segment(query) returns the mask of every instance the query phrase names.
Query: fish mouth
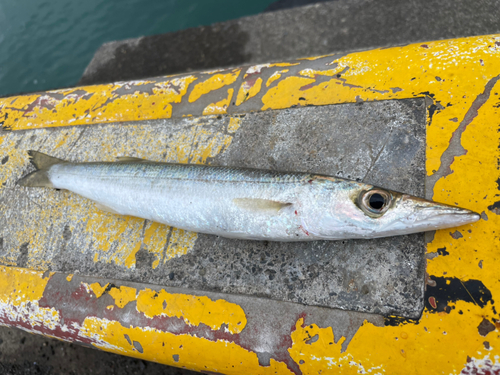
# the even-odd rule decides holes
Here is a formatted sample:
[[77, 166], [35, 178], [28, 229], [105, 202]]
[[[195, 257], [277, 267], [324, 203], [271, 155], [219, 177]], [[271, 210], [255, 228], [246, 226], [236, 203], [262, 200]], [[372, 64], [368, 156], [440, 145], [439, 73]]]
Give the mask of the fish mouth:
[[467, 209], [445, 205], [438, 204], [421, 208], [424, 214], [422, 220], [418, 220], [414, 223], [418, 226], [428, 227], [428, 230], [433, 230], [451, 228], [474, 223], [481, 219], [481, 216], [477, 213]]
[[457, 227], [477, 222], [481, 217], [479, 214], [470, 210], [417, 198], [407, 196], [403, 201], [403, 211], [407, 212], [398, 219], [394, 220], [391, 224], [387, 226], [383, 236], [407, 234]]
[[442, 229], [461, 226], [464, 225], [471, 224], [478, 221], [481, 217], [480, 215], [474, 212], [470, 212], [466, 213], [444, 213], [436, 215], [426, 220], [437, 229]]

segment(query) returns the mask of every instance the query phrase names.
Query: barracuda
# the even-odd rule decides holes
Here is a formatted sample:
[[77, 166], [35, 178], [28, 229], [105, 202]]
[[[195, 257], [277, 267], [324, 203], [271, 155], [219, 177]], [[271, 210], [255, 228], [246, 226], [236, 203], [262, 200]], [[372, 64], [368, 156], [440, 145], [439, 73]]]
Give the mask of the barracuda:
[[358, 182], [339, 178], [307, 173], [291, 173], [235, 168], [161, 163], [126, 157], [114, 162], [71, 163], [34, 151], [29, 151], [30, 159], [37, 169], [17, 182], [23, 186], [49, 187], [68, 190], [96, 202], [99, 208], [117, 214], [134, 216], [197, 232], [217, 235], [230, 238], [278, 241], [298, 241], [378, 238], [453, 227], [476, 222], [481, 216], [469, 210], [443, 204]]

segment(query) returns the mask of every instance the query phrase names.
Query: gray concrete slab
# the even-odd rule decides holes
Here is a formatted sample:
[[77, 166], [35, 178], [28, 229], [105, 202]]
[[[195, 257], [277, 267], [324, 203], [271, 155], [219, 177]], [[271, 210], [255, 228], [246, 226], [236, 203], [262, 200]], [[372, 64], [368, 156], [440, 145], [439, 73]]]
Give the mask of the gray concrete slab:
[[[0, 217], [1, 263], [36, 269], [67, 272], [202, 290], [260, 296], [283, 301], [412, 318], [418, 318], [422, 310], [425, 266], [423, 234], [371, 240], [319, 241], [304, 243], [273, 243], [224, 239], [216, 236], [199, 234], [191, 250], [181, 256], [167, 257], [168, 249], [176, 245], [172, 229], [162, 226], [160, 235], [167, 242], [156, 245], [145, 240], [145, 231], [152, 223], [97, 212], [92, 202], [69, 192], [16, 186], [15, 181], [31, 169], [27, 159], [14, 170], [6, 169], [7, 187], [1, 191], [0, 206], [4, 214]], [[371, 102], [255, 112], [234, 116], [208, 116], [138, 122], [131, 124], [110, 124], [85, 127], [47, 129], [7, 133], [3, 144], [17, 145], [18, 150], [36, 149], [70, 161], [94, 161], [111, 160], [120, 155], [140, 156], [158, 161], [175, 161], [180, 138], [187, 137], [187, 163], [198, 163], [203, 141], [222, 151], [206, 160], [209, 164], [286, 171], [303, 171], [348, 178], [419, 196], [425, 196], [425, 104], [423, 99]], [[240, 128], [228, 145], [229, 124], [237, 118]], [[140, 244], [131, 269], [122, 259]]]

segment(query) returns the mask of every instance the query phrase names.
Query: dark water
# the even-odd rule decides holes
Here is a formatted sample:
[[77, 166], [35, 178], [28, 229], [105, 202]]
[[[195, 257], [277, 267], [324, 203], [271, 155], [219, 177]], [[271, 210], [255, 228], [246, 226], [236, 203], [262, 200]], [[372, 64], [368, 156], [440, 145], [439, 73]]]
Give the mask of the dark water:
[[261, 12], [275, 0], [253, 0], [249, 1], [223, 0], [64, 0], [39, 1], [35, 0], [0, 0], [0, 96], [24, 92], [30, 92], [75, 85], [98, 47], [103, 43], [109, 41], [170, 32], [191, 27], [210, 24]]

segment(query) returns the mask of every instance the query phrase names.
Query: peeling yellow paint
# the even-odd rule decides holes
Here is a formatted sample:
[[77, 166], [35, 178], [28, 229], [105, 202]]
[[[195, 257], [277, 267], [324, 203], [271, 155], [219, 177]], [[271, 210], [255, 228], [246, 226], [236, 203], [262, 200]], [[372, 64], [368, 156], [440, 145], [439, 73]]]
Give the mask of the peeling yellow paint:
[[325, 70], [316, 70], [308, 68], [309, 69], [300, 70], [299, 75], [306, 77], [312, 78], [316, 78], [318, 76], [327, 76], [331, 77], [340, 73], [342, 70], [341, 68]]
[[192, 103], [199, 99], [203, 95], [207, 94], [210, 92], [231, 84], [235, 82], [238, 77], [240, 73], [241, 69], [236, 69], [231, 72], [226, 74], [216, 74], [206, 80], [195, 85], [189, 97], [189, 102]]
[[88, 286], [92, 291], [96, 297], [96, 298], [100, 298], [105, 291], [109, 284], [110, 283], [108, 283], [103, 286], [96, 282], [97, 283], [93, 283]]
[[152, 269], [156, 269], [160, 263], [163, 251], [165, 247], [168, 238], [168, 234], [171, 228], [165, 225], [148, 221], [145, 231], [143, 243], [150, 254], [154, 254], [155, 258], [152, 265]]
[[28, 323], [31, 327], [42, 326], [51, 330], [55, 329], [60, 319], [59, 313], [54, 309], [50, 307], [40, 307], [38, 302], [42, 297], [46, 286], [50, 278], [55, 273], [51, 273], [47, 276], [41, 273], [19, 268], [2, 267], [0, 269], [0, 316], [7, 317], [12, 321], [23, 321]]
[[4, 303], [10, 303], [16, 305], [30, 301], [35, 301], [40, 299], [47, 284], [50, 278], [54, 273], [51, 273], [49, 277], [44, 278], [42, 273], [24, 269], [0, 266], [0, 299], [2, 299]]
[[124, 308], [128, 303], [136, 300], [136, 294], [137, 292], [135, 288], [124, 286], [118, 287], [120, 288], [115, 287], [110, 289], [109, 293], [113, 298], [116, 306], [120, 308]]
[[168, 246], [165, 252], [165, 257], [164, 262], [176, 257], [186, 254], [193, 249], [195, 242], [197, 238], [197, 233], [183, 230], [184, 229], [174, 228], [173, 227]]
[[301, 58], [296, 59], [300, 61], [303, 60], [314, 61], [320, 59], [328, 57], [331, 57], [335, 55], [333, 54], [329, 54], [325, 55], [322, 55], [310, 57], [302, 58]]
[[277, 67], [289, 67], [298, 65], [301, 63], [296, 62], [292, 63], [286, 62], [282, 62], [284, 63], [274, 63], [260, 64], [252, 66], [249, 67], [246, 72], [244, 76], [245, 80], [255, 74], [260, 74], [262, 71], [262, 69]]
[[[206, 164], [207, 159], [214, 157], [219, 154], [222, 150], [227, 148], [231, 144], [233, 137], [222, 133], [213, 134], [210, 130], [201, 127], [195, 130], [194, 138], [195, 144], [200, 145], [191, 151], [190, 158], [190, 163], [195, 164]], [[199, 146], [203, 144], [203, 148]]]
[[241, 85], [237, 95], [236, 106], [240, 105], [260, 92], [262, 85], [262, 78], [258, 77], [255, 81], [246, 81]]
[[266, 83], [266, 87], [268, 87], [275, 81], [281, 78], [282, 74], [286, 73], [290, 70], [288, 69], [284, 69], [286, 70], [277, 71], [271, 75], [268, 79]]
[[246, 325], [246, 316], [242, 308], [238, 305], [222, 300], [214, 301], [207, 297], [182, 294], [172, 294], [162, 290], [158, 292], [148, 289], [138, 291], [137, 302], [137, 310], [149, 318], [157, 316], [162, 316], [176, 317], [184, 320], [186, 324], [198, 326], [203, 323], [215, 330], [221, 329], [222, 324], [226, 324], [227, 328], [230, 333], [240, 333]]
[[[446, 148], [453, 132], [459, 123], [448, 121], [459, 113], [458, 121], [462, 120], [465, 113], [464, 109], [469, 108], [472, 102], [484, 89], [484, 85], [498, 74], [498, 66], [494, 64], [485, 64], [484, 61], [490, 61], [500, 54], [499, 37], [490, 37], [468, 38], [419, 44], [353, 53], [334, 60], [337, 68], [324, 71], [302, 71], [304, 75], [313, 77], [316, 73], [334, 77], [330, 80], [317, 84], [315, 79], [308, 80], [298, 77], [288, 77], [264, 94], [262, 111], [269, 108], [287, 108], [293, 105], [318, 105], [351, 102], [358, 100], [379, 100], [408, 98], [422, 96], [427, 92], [433, 93], [435, 101], [440, 103], [447, 110], [438, 111], [434, 114], [432, 127], [428, 128], [427, 164], [429, 172], [439, 169], [440, 157]], [[475, 74], [476, 79], [459, 79], [464, 71]], [[305, 101], [299, 101], [299, 97], [305, 98]], [[341, 78], [336, 76], [342, 71]], [[448, 103], [452, 104], [449, 110]]]
[[[314, 324], [304, 326], [304, 318], [300, 318], [297, 322], [294, 330], [291, 335], [292, 345], [288, 350], [293, 360], [298, 363], [301, 371], [305, 374], [310, 374], [327, 371], [333, 371], [344, 374], [355, 374], [372, 372], [380, 367], [366, 369], [355, 360], [351, 354], [341, 352], [342, 345], [346, 337], [335, 338], [331, 327], [325, 328], [321, 328]], [[318, 341], [311, 340], [318, 334]]]
[[[3, 125], [14, 130], [31, 129], [41, 127], [67, 126], [152, 119], [157, 118], [170, 118], [172, 111], [172, 104], [179, 103], [187, 91], [189, 85], [197, 79], [194, 75], [157, 82], [149, 81], [141, 81], [89, 86], [82, 88], [63, 89], [50, 91], [45, 93], [0, 99], [0, 113], [8, 114]], [[140, 86], [153, 85], [146, 90]]]
[[[100, 211], [89, 215], [86, 225], [86, 231], [91, 234], [96, 247], [99, 251], [95, 253], [94, 261], [114, 262], [119, 265], [125, 264], [128, 268], [135, 264], [135, 255], [140, 248], [141, 244], [141, 240], [138, 235], [133, 240], [125, 241], [119, 241], [119, 238], [123, 236], [126, 231], [131, 231], [139, 234], [144, 224], [144, 219], [127, 216], [120, 216], [113, 214]], [[114, 251], [110, 252], [111, 248]]]
[[66, 276], [66, 280], [69, 282], [71, 281], [74, 275], [75, 274], [69, 274]]
[[203, 115], [208, 115], [223, 114], [227, 113], [227, 109], [231, 101], [234, 91], [233, 87], [232, 89], [228, 89], [228, 96], [224, 99], [215, 103], [213, 103], [207, 106], [203, 111]]
[[[122, 354], [153, 361], [173, 366], [182, 366], [188, 369], [197, 371], [218, 372], [226, 374], [240, 374], [244, 373], [261, 374], [291, 374], [284, 363], [270, 359], [270, 366], [259, 366], [258, 355], [243, 348], [234, 343], [221, 340], [213, 341], [186, 334], [176, 335], [154, 329], [148, 329], [137, 327], [124, 327], [119, 323], [91, 317], [85, 319], [81, 334], [99, 341], [94, 346], [109, 351], [118, 351]], [[138, 351], [134, 342], [139, 343], [142, 352]]]

